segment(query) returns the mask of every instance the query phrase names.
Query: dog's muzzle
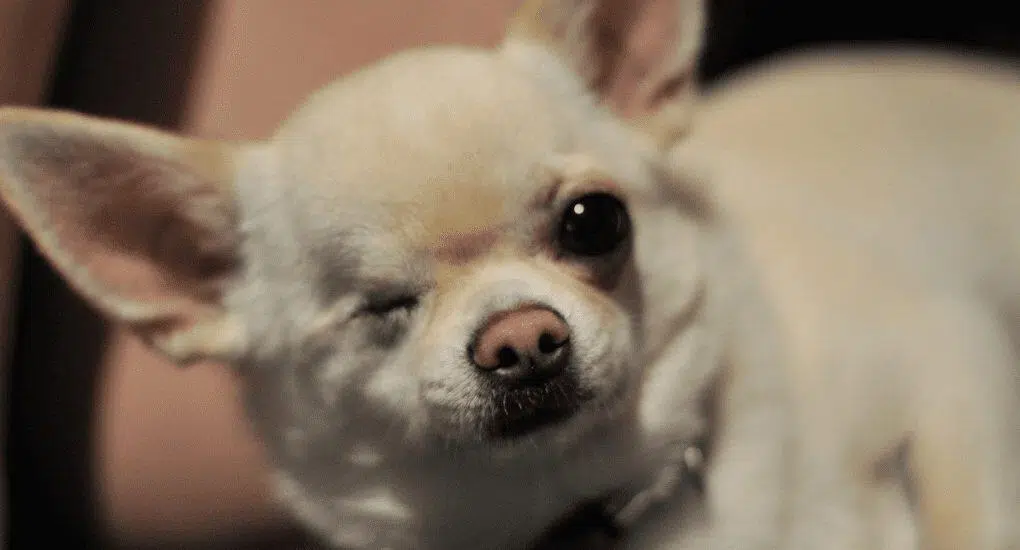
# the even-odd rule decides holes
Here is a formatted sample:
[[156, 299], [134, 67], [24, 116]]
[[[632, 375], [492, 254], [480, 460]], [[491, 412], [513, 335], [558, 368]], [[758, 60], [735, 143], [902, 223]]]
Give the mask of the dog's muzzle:
[[550, 308], [538, 305], [531, 305], [496, 313], [485, 322], [469, 344], [467, 352], [472, 365], [490, 387], [492, 402], [489, 431], [491, 436], [503, 438], [524, 435], [540, 428], [566, 419], [573, 415], [584, 401], [576, 375], [571, 368], [572, 345], [570, 328], [561, 315]]

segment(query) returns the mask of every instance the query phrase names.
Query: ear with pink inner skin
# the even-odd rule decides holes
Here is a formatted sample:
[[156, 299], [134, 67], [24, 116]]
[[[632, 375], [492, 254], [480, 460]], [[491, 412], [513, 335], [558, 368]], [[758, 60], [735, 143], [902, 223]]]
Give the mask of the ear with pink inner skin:
[[107, 317], [127, 325], [154, 347], [181, 364], [204, 359], [231, 360], [243, 347], [241, 326], [224, 309], [222, 297], [239, 264], [239, 235], [233, 191], [235, 145], [184, 138], [146, 127], [67, 113], [18, 108], [0, 108], [0, 197], [28, 235], [69, 283]]
[[668, 145], [687, 129], [697, 95], [696, 72], [703, 43], [705, 12], [705, 0], [525, 0], [508, 30], [507, 43], [528, 43], [540, 46], [558, 57], [577, 74], [598, 100], [621, 117], [648, 134], [660, 145]]

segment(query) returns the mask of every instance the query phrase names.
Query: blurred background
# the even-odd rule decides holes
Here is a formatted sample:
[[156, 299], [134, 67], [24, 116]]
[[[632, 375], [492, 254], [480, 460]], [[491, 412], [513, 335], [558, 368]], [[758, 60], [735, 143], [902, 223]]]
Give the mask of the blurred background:
[[[179, 370], [146, 351], [134, 338], [106, 324], [84, 305], [18, 235], [0, 210], [0, 363], [7, 397], [2, 418], [5, 428], [3, 532], [8, 545], [19, 550], [47, 546], [105, 549], [290, 549], [299, 536], [269, 498], [264, 459], [245, 425], [229, 370], [218, 364]], [[0, 0], [0, 104], [36, 104], [131, 120], [206, 137], [243, 139], [265, 137], [305, 95], [332, 79], [399, 49], [439, 42], [494, 44], [518, 0], [75, 0]], [[1011, 2], [971, 0], [962, 4], [900, 1], [712, 0], [711, 23], [702, 74], [709, 82], [767, 55], [810, 44], [912, 43], [1020, 58], [1020, 19], [1013, 15]]]

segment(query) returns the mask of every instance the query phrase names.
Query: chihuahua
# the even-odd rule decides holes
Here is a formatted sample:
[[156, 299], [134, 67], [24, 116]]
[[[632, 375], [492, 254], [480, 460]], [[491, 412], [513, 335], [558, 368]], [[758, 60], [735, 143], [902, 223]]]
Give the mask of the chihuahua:
[[[594, 502], [615, 528], [634, 526], [618, 544], [628, 548], [852, 550], [904, 548], [1016, 550], [1020, 409], [1011, 331], [1020, 274], [1020, 229], [1010, 223], [1020, 203], [1020, 88], [1006, 73], [934, 57], [807, 59], [747, 76], [704, 96], [695, 83], [706, 9], [700, 0], [531, 0], [522, 6], [501, 45], [489, 50], [437, 46], [398, 54], [315, 93], [269, 140], [247, 143], [206, 141], [78, 114], [10, 108], [0, 110], [0, 196], [46, 257], [95, 307], [180, 364], [209, 359], [232, 364], [242, 382], [250, 419], [273, 461], [279, 497], [310, 530], [337, 549], [529, 549], [559, 520]], [[595, 544], [576, 534], [575, 547]]]
[[503, 44], [489, 50], [437, 46], [398, 54], [317, 92], [266, 142], [237, 143], [206, 141], [78, 114], [9, 108], [0, 111], [0, 196], [40, 250], [95, 307], [180, 364], [209, 359], [231, 364], [241, 378], [250, 419], [272, 459], [279, 496], [303, 524], [337, 548], [441, 549], [527, 549], [551, 524], [589, 502], [603, 502], [616, 527], [667, 495], [703, 490], [675, 542], [713, 548], [775, 548], [782, 531], [790, 439], [775, 326], [723, 218], [697, 174], [672, 169], [667, 145], [683, 132], [692, 106], [704, 8], [699, 0], [648, 2], [542, 0], [523, 5]]

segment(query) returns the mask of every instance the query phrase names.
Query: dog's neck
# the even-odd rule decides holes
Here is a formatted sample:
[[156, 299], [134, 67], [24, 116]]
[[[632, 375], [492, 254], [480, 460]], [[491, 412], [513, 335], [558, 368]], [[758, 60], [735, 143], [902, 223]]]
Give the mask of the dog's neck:
[[473, 455], [445, 461], [423, 460], [410, 456], [387, 461], [373, 468], [360, 467], [356, 480], [349, 478], [342, 488], [336, 485], [335, 464], [305, 465], [297, 477], [281, 472], [278, 481], [278, 493], [306, 524], [323, 534], [334, 532], [330, 542], [340, 547], [377, 548], [388, 544], [399, 547], [403, 540], [378, 540], [389, 536], [423, 538], [435, 547], [465, 547], [481, 540], [502, 541], [498, 547], [529, 548], [533, 537], [564, 517], [564, 506], [570, 503], [589, 503], [576, 509], [551, 532], [553, 537], [625, 534], [628, 528], [642, 519], [645, 513], [680, 490], [698, 488], [707, 447], [703, 441], [678, 441], [670, 445], [668, 453], [651, 463], [635, 446], [607, 440], [628, 435], [614, 432], [584, 443], [577, 453], [590, 457], [596, 450], [615, 449], [620, 451], [605, 460], [539, 460], [481, 461]]
[[539, 539], [533, 550], [557, 549], [567, 547], [588, 547], [593, 544], [605, 542], [609, 544], [622, 538], [654, 509], [665, 504], [679, 494], [693, 492], [700, 496], [704, 495], [704, 474], [709, 446], [707, 437], [685, 444], [677, 445], [668, 464], [647, 484], [619, 489], [606, 496], [583, 503], [554, 525]]

